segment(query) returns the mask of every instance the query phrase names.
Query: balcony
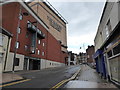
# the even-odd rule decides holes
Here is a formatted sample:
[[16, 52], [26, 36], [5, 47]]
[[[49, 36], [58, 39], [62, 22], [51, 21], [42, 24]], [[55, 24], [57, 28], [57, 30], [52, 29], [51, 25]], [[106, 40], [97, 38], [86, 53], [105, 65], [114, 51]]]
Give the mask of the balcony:
[[27, 28], [30, 32], [35, 33], [37, 32], [37, 36], [41, 38], [42, 39], [46, 38], [45, 37], [45, 33], [44, 35], [43, 32], [34, 25], [29, 21], [28, 20], [27, 27]]
[[41, 30], [37, 29], [37, 36], [41, 38], [42, 39], [46, 38], [45, 37], [45, 33], [44, 35]]
[[32, 32], [36, 32], [36, 28], [37, 30], [36, 26], [29, 22], [28, 24], [27, 22], [27, 29]]

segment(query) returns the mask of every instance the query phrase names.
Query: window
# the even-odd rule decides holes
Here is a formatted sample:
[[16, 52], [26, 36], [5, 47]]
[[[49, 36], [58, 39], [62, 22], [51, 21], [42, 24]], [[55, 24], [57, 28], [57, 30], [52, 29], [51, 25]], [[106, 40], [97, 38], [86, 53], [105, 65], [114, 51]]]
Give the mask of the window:
[[117, 45], [117, 46], [113, 48], [113, 51], [114, 55], [119, 54], [120, 52], [120, 44]]
[[38, 55], [40, 55], [40, 50], [38, 50]]
[[44, 52], [42, 52], [42, 56], [44, 56]]
[[108, 20], [108, 21], [105, 28], [106, 32], [106, 36], [108, 37], [111, 31], [111, 27], [110, 20]]
[[108, 58], [112, 56], [112, 51], [111, 50], [107, 53], [108, 57]]
[[25, 46], [25, 51], [27, 51], [28, 50], [28, 46], [26, 44]]
[[23, 18], [22, 14], [20, 14], [19, 17], [20, 20], [24, 19]]
[[19, 66], [19, 60], [20, 62], [19, 58], [16, 58], [15, 62], [15, 66]]
[[40, 44], [40, 40], [38, 40], [38, 44]]
[[16, 47], [18, 50], [19, 46], [19, 42], [16, 42]]
[[44, 42], [43, 45], [44, 46], [45, 46]]
[[18, 34], [20, 34], [21, 30], [20, 26], [18, 29]]

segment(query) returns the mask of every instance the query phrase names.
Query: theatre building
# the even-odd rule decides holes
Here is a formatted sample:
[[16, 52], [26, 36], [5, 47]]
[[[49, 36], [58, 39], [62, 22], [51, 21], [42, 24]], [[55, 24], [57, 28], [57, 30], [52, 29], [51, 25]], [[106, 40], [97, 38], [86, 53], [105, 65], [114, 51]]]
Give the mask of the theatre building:
[[[6, 66], [3, 69], [3, 71], [24, 70], [38, 70], [51, 67], [56, 67], [65, 65], [67, 61], [67, 46], [66, 35], [63, 34], [67, 34], [65, 33], [60, 35], [56, 35], [60, 38], [58, 39], [49, 31], [52, 31], [53, 30], [49, 28], [55, 28], [53, 29], [60, 33], [62, 33], [63, 32], [61, 31], [66, 32], [66, 30], [62, 29], [66, 27], [66, 22], [65, 22], [61, 19], [62, 22], [60, 23], [64, 23], [65, 27], [61, 26], [58, 24], [55, 23], [52, 27], [53, 21], [51, 22], [49, 15], [47, 18], [50, 24], [51, 23], [51, 27], [48, 25], [47, 25], [43, 18], [40, 17], [26, 2], [6, 2], [8, 1], [4, 2], [0, 8], [2, 7], [2, 26], [0, 26], [12, 34], [12, 36], [10, 46], [9, 53], [7, 57], [6, 62], [2, 61], [3, 64], [4, 62]], [[60, 37], [63, 37], [65, 36], [65, 40]], [[60, 19], [61, 18], [56, 15], [58, 19], [59, 18]], [[50, 9], [51, 11], [53, 10], [51, 9]]]

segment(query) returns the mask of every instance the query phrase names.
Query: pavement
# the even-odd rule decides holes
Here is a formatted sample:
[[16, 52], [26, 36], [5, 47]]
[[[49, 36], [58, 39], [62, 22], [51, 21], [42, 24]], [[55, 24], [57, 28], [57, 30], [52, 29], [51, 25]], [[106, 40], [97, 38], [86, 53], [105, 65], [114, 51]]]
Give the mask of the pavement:
[[100, 78], [100, 74], [99, 76], [95, 69], [93, 69], [87, 65], [82, 65], [82, 67], [81, 71], [76, 78], [76, 80], [69, 81], [64, 87], [65, 88], [118, 88], [113, 84], [111, 83], [106, 81], [106, 80]]
[[23, 77], [17, 74], [12, 73], [14, 74], [10, 73], [2, 73], [2, 83], [6, 83], [15, 81], [20, 80], [24, 79], [23, 78]]

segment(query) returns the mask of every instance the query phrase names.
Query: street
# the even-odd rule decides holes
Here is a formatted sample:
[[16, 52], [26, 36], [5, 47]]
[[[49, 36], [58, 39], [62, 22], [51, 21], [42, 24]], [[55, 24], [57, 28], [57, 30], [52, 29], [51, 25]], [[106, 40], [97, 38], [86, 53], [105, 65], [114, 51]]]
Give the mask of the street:
[[66, 79], [70, 78], [79, 68], [80, 70], [80, 66], [76, 65], [78, 66], [64, 66], [62, 67], [52, 68], [41, 70], [25, 72], [21, 71], [23, 72], [16, 72], [16, 74], [18, 74], [24, 77], [25, 78], [30, 79], [32, 80], [21, 83], [9, 86], [3, 87], [4, 88], [51, 88], [58, 83], [63, 80]]

